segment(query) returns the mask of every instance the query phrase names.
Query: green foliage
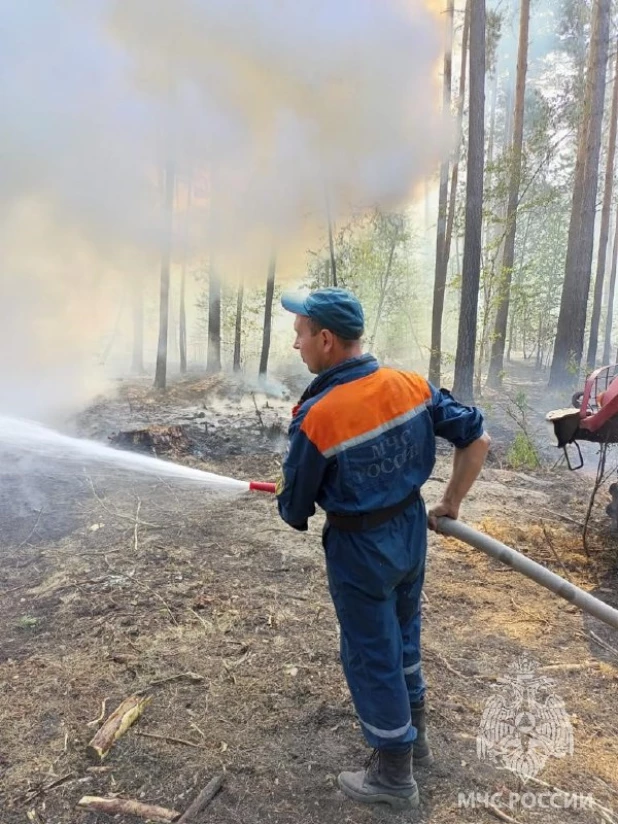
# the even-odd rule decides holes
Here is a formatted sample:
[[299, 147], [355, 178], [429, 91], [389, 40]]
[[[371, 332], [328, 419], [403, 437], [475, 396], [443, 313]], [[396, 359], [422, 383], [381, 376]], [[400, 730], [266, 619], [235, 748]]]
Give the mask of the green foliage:
[[39, 619], [33, 616], [28, 615], [24, 615], [19, 618], [17, 624], [18, 628], [24, 630], [29, 630], [31, 631], [37, 628], [39, 624]]
[[507, 452], [506, 459], [509, 466], [514, 469], [519, 470], [524, 469], [531, 470], [539, 468], [541, 464], [539, 458], [536, 448], [528, 436], [523, 432], [517, 432], [513, 441]]
[[512, 443], [507, 452], [506, 458], [508, 465], [515, 469], [526, 469], [530, 470], [540, 468], [541, 464], [538, 452], [529, 434], [527, 417], [528, 407], [526, 394], [520, 390], [509, 398], [510, 403], [506, 411], [519, 428]]
[[494, 9], [487, 9], [486, 16], [486, 69], [487, 73], [492, 74], [496, 71], [497, 55], [499, 45], [502, 33], [503, 15], [498, 11]]
[[[414, 349], [424, 358], [427, 354], [419, 341], [419, 326], [428, 321], [422, 310], [430, 299], [421, 286], [413, 258], [416, 240], [407, 214], [385, 213], [376, 210], [370, 214], [360, 215], [338, 230], [335, 241], [337, 275], [339, 285], [354, 291], [363, 303], [366, 316], [366, 343], [380, 359], [395, 359]], [[320, 251], [310, 253], [307, 284], [312, 288], [330, 284], [330, 264], [327, 244]]]

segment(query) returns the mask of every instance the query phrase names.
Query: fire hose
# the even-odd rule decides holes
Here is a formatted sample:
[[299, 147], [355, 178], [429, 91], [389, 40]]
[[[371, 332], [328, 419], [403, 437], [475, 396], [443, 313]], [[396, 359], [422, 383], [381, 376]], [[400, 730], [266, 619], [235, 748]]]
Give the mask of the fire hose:
[[[618, 610], [585, 591], [543, 566], [503, 543], [470, 527], [458, 520], [442, 517], [438, 521], [438, 533], [455, 538], [481, 551], [527, 577], [613, 628], [618, 629]], [[275, 483], [251, 482], [249, 486], [251, 490], [275, 493]]]

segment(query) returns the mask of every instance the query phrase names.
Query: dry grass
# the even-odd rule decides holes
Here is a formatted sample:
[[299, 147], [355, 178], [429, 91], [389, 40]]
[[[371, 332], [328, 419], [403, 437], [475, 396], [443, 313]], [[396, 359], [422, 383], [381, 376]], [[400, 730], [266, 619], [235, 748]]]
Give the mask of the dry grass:
[[[93, 478], [98, 497], [79, 481], [75, 493], [55, 502], [66, 516], [67, 532], [46, 531], [52, 522], [46, 512], [24, 546], [20, 546], [33, 524], [20, 525], [13, 545], [4, 549], [0, 598], [0, 822], [22, 824], [28, 811], [35, 810], [45, 824], [103, 824], [104, 819], [74, 809], [81, 794], [117, 794], [183, 810], [214, 774], [226, 771], [226, 785], [209, 808], [207, 819], [215, 824], [369, 822], [382, 814], [347, 803], [335, 788], [338, 769], [360, 763], [366, 754], [339, 666], [337, 628], [326, 586], [317, 522], [306, 535], [287, 530], [278, 520], [269, 496], [248, 495], [234, 500], [215, 498], [208, 492], [180, 491], [160, 482], [127, 485], [108, 477]], [[484, 706], [497, 680], [524, 650], [551, 672], [575, 728], [575, 756], [549, 762], [541, 778], [572, 791], [590, 792], [606, 806], [618, 806], [618, 729], [615, 719], [618, 661], [590, 640], [590, 628], [574, 608], [468, 547], [434, 536], [427, 578], [424, 633], [425, 671], [429, 687], [430, 729], [439, 762], [419, 777], [423, 806], [414, 820], [438, 824], [495, 821], [488, 810], [459, 810], [456, 793], [519, 787], [518, 780], [477, 759], [475, 740]], [[525, 515], [504, 518], [504, 499], [513, 493], [490, 471], [466, 510], [469, 522], [560, 572], [547, 537], [574, 581], [585, 588], [595, 587], [597, 571], [607, 569], [600, 552], [594, 570], [578, 546], [576, 530]], [[154, 697], [138, 724], [119, 740], [101, 769], [93, 770], [85, 750], [105, 698], [108, 711], [137, 690]], [[277, 460], [267, 456], [228, 459], [209, 468], [234, 477], [273, 477]], [[516, 811], [519, 822], [563, 822], [563, 811]], [[579, 822], [598, 821], [592, 812], [581, 811]], [[427, 490], [428, 500], [441, 489], [436, 483]], [[557, 508], [548, 490], [546, 506]]]

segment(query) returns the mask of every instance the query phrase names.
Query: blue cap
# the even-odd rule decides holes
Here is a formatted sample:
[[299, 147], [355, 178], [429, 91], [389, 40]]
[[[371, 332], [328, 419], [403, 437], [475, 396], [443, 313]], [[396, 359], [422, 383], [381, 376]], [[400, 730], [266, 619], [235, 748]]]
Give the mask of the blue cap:
[[364, 313], [361, 303], [355, 295], [344, 289], [336, 287], [328, 287], [317, 290], [306, 296], [295, 294], [284, 294], [281, 299], [282, 306], [290, 312], [310, 318], [343, 339], [354, 340], [360, 338], [364, 330]]

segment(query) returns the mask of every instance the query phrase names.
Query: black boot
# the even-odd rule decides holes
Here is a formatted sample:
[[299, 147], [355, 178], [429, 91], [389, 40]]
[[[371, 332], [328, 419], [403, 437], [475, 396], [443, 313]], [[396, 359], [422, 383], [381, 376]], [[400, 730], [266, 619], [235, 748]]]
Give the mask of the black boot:
[[365, 770], [354, 772], [341, 772], [338, 777], [339, 788], [349, 797], [362, 803], [386, 803], [396, 809], [416, 808], [419, 804], [419, 792], [412, 773], [412, 746], [404, 749], [375, 749]]
[[414, 766], [424, 767], [429, 766], [435, 761], [427, 739], [426, 730], [426, 722], [425, 705], [424, 700], [411, 705], [411, 718], [412, 724], [417, 730], [417, 737], [413, 743], [413, 762]]

